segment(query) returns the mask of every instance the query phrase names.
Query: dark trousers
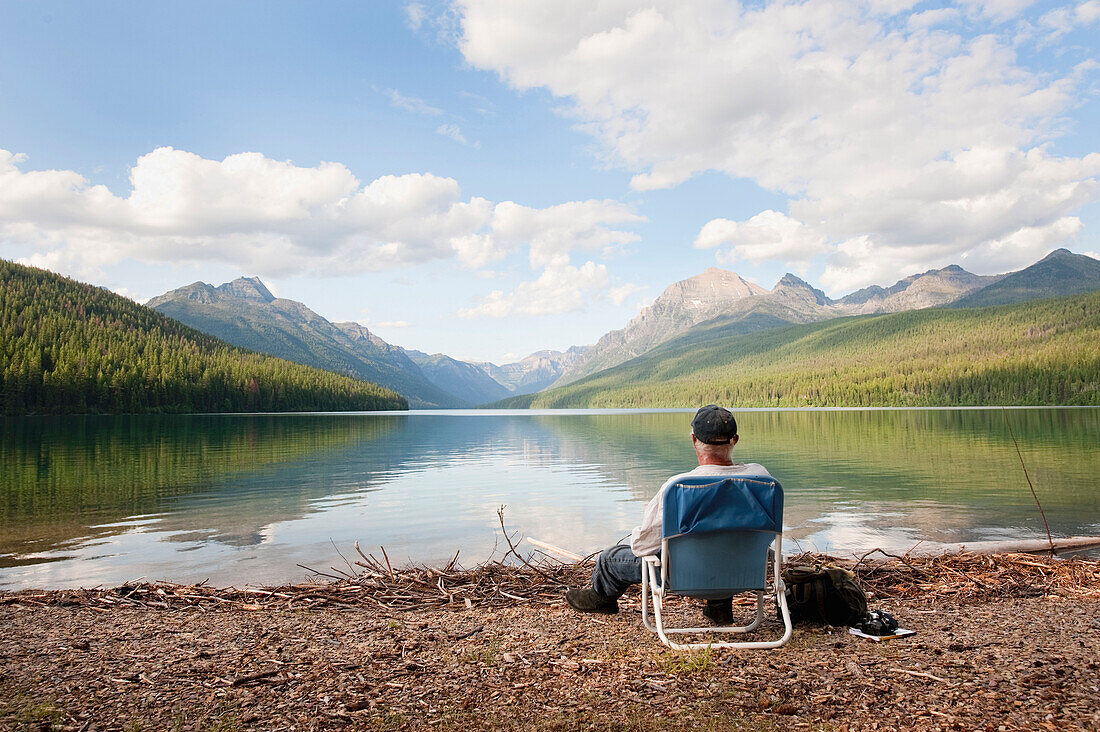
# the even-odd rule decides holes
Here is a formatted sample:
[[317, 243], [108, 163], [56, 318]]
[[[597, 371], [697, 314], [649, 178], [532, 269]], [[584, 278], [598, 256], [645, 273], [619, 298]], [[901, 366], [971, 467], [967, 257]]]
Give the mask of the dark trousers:
[[618, 598], [632, 585], [642, 583], [642, 559], [634, 555], [629, 546], [620, 544], [604, 550], [598, 557], [591, 576], [592, 587], [598, 592], [609, 597]]
[[632, 585], [641, 583], [642, 577], [642, 559], [634, 555], [629, 545], [620, 544], [604, 550], [598, 557], [591, 576], [592, 586], [597, 592], [610, 597], [618, 598]]

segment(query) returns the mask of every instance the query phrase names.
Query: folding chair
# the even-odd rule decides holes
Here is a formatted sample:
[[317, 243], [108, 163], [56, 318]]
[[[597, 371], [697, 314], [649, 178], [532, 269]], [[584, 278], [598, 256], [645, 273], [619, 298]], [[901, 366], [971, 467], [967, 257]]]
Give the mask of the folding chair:
[[[701, 476], [687, 478], [669, 487], [664, 496], [663, 537], [660, 555], [643, 556], [642, 591], [642, 613], [644, 626], [657, 633], [664, 644], [676, 650], [711, 648], [767, 649], [781, 647], [791, 638], [792, 628], [781, 570], [783, 493], [779, 482], [768, 476], [723, 477]], [[755, 618], [746, 626], [666, 628], [662, 617], [663, 601], [668, 593], [704, 599], [723, 599], [747, 591], [757, 591]], [[747, 633], [759, 627], [764, 618], [765, 595], [774, 595], [785, 629], [781, 638], [773, 641], [757, 641], [698, 643], [676, 643], [669, 640], [668, 634]], [[767, 580], [770, 547], [774, 560], [772, 582]], [[650, 622], [646, 606], [652, 601], [654, 622]]]

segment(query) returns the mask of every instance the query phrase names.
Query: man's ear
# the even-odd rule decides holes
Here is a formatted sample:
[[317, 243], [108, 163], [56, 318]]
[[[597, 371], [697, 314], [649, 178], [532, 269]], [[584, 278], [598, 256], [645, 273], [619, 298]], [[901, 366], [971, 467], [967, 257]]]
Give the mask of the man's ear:
[[737, 444], [737, 443], [739, 439], [739, 435], [735, 435], [731, 438], [730, 443], [731, 447]]

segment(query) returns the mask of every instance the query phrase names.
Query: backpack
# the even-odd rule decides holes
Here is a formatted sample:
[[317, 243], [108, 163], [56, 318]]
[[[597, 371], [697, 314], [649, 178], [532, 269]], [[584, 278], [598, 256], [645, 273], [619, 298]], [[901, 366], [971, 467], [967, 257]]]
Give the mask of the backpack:
[[786, 597], [792, 620], [799, 622], [821, 623], [837, 626], [851, 626], [859, 623], [868, 610], [867, 597], [856, 581], [855, 575], [845, 569], [829, 566], [820, 568], [801, 565], [795, 565], [785, 569], [783, 575], [787, 588]]

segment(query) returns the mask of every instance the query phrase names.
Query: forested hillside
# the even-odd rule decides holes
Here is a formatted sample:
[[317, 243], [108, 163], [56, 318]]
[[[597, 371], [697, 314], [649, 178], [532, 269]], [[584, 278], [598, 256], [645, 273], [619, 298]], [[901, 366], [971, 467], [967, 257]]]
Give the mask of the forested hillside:
[[378, 384], [401, 394], [416, 408], [470, 406], [430, 383], [401, 349], [384, 342], [361, 325], [354, 323], [334, 324], [299, 302], [275, 297], [257, 277], [243, 277], [216, 288], [200, 281], [149, 300], [147, 305], [191, 327], [239, 347]]
[[25, 414], [362, 410], [407, 408], [407, 402], [397, 394], [377, 385], [236, 348], [108, 291], [43, 271], [0, 260], [0, 411], [7, 415]]
[[1089, 256], [1073, 253], [1065, 249], [1057, 249], [1038, 262], [1022, 270], [1009, 274], [990, 286], [978, 290], [954, 302], [951, 307], [986, 307], [1089, 292], [1100, 290], [1100, 261]]
[[1082, 295], [989, 308], [920, 310], [880, 316], [852, 317], [740, 335], [704, 339], [691, 331], [634, 360], [560, 388], [496, 403], [503, 407], [686, 407], [714, 402], [736, 406], [926, 406], [949, 405], [1100, 405], [1100, 291]]

